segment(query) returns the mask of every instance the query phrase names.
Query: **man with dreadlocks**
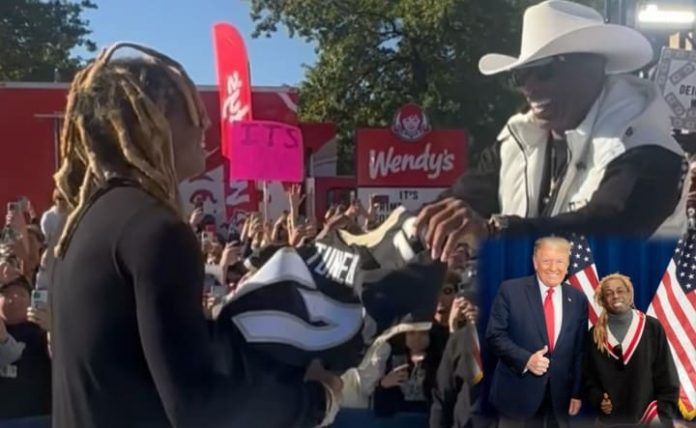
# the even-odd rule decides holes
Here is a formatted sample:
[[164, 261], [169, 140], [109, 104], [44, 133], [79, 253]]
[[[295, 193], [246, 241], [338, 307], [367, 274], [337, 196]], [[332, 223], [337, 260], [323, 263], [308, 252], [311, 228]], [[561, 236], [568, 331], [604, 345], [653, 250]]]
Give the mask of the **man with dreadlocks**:
[[666, 427], [672, 427], [673, 418], [678, 415], [679, 380], [664, 330], [658, 320], [633, 308], [633, 287], [629, 277], [616, 273], [602, 279], [595, 293], [595, 299], [604, 310], [595, 326], [590, 330], [589, 334], [594, 346], [587, 346], [584, 375], [588, 400], [600, 413], [599, 422], [608, 425], [658, 423]]
[[[250, 354], [241, 343], [223, 357], [229, 368], [222, 374], [216, 359], [220, 355], [211, 340], [200, 302], [204, 278], [203, 259], [195, 236], [184, 220], [177, 195], [177, 183], [201, 172], [204, 167], [203, 135], [209, 121], [192, 82], [179, 64], [154, 50], [122, 42], [107, 49], [76, 75], [69, 93], [61, 140], [62, 164], [55, 177], [57, 187], [71, 209], [57, 246], [52, 293], [53, 337], [53, 426], [57, 428], [92, 427], [207, 427], [227, 426], [300, 427], [315, 426], [325, 416], [332, 379], [317, 368], [282, 381], [277, 374], [263, 366], [264, 359]], [[139, 50], [144, 57], [113, 59], [114, 52], [123, 47]]]

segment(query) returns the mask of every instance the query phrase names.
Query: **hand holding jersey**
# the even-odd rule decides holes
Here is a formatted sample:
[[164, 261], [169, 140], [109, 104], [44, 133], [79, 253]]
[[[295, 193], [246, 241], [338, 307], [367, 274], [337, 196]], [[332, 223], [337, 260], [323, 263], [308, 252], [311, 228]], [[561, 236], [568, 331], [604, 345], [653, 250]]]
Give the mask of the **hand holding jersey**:
[[445, 263], [455, 251], [458, 245], [463, 242], [467, 235], [472, 235], [477, 239], [484, 238], [488, 233], [488, 222], [463, 200], [451, 197], [424, 207], [419, 213], [416, 226], [425, 230], [425, 242], [427, 247], [431, 252], [433, 259], [439, 259]]
[[445, 270], [445, 265], [433, 262], [417, 238], [414, 226], [415, 218], [402, 208], [393, 212], [381, 227], [365, 235], [356, 236], [339, 230], [328, 233], [315, 243], [298, 248], [277, 248], [264, 254], [266, 260], [258, 260], [259, 269], [247, 278], [227, 300], [218, 317], [218, 324], [224, 332], [234, 332], [241, 335], [247, 344], [281, 363], [294, 367], [307, 367], [312, 360], [320, 359], [326, 367], [335, 370], [344, 370], [357, 364], [361, 353], [376, 335], [396, 333], [403, 323], [428, 323], [432, 320]]

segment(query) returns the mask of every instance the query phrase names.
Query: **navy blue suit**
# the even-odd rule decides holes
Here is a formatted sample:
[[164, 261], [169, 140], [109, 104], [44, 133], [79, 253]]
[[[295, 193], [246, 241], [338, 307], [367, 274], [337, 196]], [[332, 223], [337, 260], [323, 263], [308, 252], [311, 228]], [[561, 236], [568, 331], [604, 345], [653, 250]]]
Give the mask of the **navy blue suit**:
[[562, 284], [562, 325], [553, 351], [545, 355], [551, 360], [549, 370], [543, 376], [536, 376], [529, 371], [525, 373], [526, 365], [531, 355], [549, 343], [545, 322], [542, 300], [536, 275], [504, 281], [501, 285], [492, 306], [486, 334], [486, 340], [490, 350], [498, 359], [491, 386], [490, 399], [501, 415], [516, 419], [529, 418], [535, 415], [541, 406], [548, 383], [554, 412], [559, 421], [567, 420], [570, 398], [580, 398], [581, 388], [581, 373], [583, 349], [588, 328], [588, 304], [584, 294], [567, 284]]

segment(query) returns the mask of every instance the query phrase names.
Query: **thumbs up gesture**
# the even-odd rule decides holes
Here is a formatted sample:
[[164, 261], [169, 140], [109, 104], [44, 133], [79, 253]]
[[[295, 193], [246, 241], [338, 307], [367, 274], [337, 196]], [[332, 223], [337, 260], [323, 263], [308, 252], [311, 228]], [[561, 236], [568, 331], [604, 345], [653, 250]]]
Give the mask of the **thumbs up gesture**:
[[600, 404], [600, 408], [603, 413], [607, 415], [611, 414], [613, 408], [611, 400], [610, 400], [608, 395], [606, 392], [603, 394], [603, 398]]
[[546, 373], [550, 364], [550, 360], [544, 356], [548, 353], [548, 346], [544, 346], [543, 348], [532, 354], [527, 363], [526, 368], [535, 375], [540, 376]]

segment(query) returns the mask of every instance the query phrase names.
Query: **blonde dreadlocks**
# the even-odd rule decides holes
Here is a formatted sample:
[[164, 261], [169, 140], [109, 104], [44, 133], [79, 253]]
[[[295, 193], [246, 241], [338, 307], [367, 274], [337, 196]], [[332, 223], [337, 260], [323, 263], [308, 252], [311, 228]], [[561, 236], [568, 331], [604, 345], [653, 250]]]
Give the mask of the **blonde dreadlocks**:
[[633, 306], [634, 292], [633, 285], [629, 277], [618, 273], [614, 273], [606, 276], [601, 280], [595, 291], [594, 299], [604, 310], [599, 316], [593, 332], [593, 340], [599, 351], [605, 354], [606, 350], [604, 344], [607, 338], [608, 314], [604, 297], [605, 291], [605, 285], [612, 280], [618, 280], [622, 282], [627, 289], [630, 295], [630, 305]]
[[[64, 255], [73, 232], [90, 196], [97, 188], [105, 183], [112, 168], [129, 173], [130, 177], [138, 181], [144, 190], [177, 214], [181, 215], [177, 189], [178, 182], [175, 171], [171, 129], [166, 114], [177, 103], [183, 103], [193, 124], [203, 128], [208, 125], [208, 117], [193, 83], [179, 63], [155, 50], [131, 43], [117, 43], [102, 51], [93, 62], [77, 73], [70, 87], [61, 135], [60, 149], [62, 165], [54, 177], [57, 187], [69, 206], [70, 212], [56, 249], [56, 255]], [[111, 60], [114, 52], [122, 48], [131, 48], [147, 55], [143, 57]]]

